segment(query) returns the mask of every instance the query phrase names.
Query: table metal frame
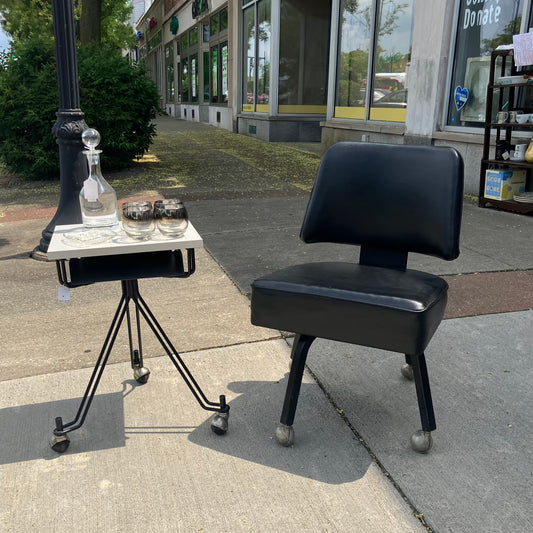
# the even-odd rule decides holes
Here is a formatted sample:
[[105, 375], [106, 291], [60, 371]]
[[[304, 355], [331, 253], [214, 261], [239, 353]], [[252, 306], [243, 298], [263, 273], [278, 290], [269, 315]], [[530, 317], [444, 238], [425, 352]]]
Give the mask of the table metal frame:
[[121, 297], [74, 420], [64, 423], [62, 417], [56, 417], [51, 446], [58, 454], [66, 451], [70, 442], [69, 433], [80, 428], [84, 423], [114, 345], [117, 335], [126, 317], [131, 363], [136, 381], [142, 384], [147, 382], [150, 372], [144, 365], [142, 348], [141, 321], [148, 325], [201, 407], [206, 410], [216, 412], [211, 421], [211, 429], [218, 434], [225, 434], [228, 428], [229, 408], [224, 395], [220, 395], [218, 403], [209, 400], [139, 292], [138, 279], [158, 276], [186, 278], [195, 272], [195, 249], [185, 249], [187, 257], [187, 268], [184, 267], [182, 250], [165, 250], [120, 254], [70, 258], [56, 260], [59, 283], [67, 287], [77, 287], [97, 282], [117, 280], [121, 282], [122, 292]]

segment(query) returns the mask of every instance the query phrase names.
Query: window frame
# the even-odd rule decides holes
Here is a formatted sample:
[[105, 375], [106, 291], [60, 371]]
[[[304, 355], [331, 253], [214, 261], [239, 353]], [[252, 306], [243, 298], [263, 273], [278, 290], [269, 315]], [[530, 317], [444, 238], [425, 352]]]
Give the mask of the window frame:
[[[332, 98], [332, 114], [331, 118], [343, 120], [355, 120], [368, 123], [387, 122], [398, 124], [406, 124], [407, 108], [397, 108], [379, 107], [379, 100], [374, 103], [375, 77], [378, 73], [376, 69], [379, 37], [380, 10], [384, 0], [369, 0], [369, 8], [371, 12], [371, 22], [368, 33], [368, 55], [366, 69], [366, 77], [363, 81], [367, 81], [364, 87], [365, 94], [362, 105], [343, 105], [339, 103], [340, 78], [341, 64], [340, 60], [342, 47], [343, 29], [344, 0], [339, 0], [339, 6], [337, 17], [336, 54], [335, 62], [334, 87]], [[409, 50], [412, 55], [413, 37], [413, 30], [416, 0], [411, 0], [411, 40]]]
[[[240, 22], [243, 28], [242, 35], [240, 36], [242, 48], [240, 56], [241, 56], [241, 81], [239, 90], [240, 96], [240, 108], [243, 113], [257, 113], [266, 114], [270, 113], [270, 105], [274, 91], [270, 73], [271, 73], [274, 65], [274, 61], [273, 44], [275, 36], [275, 32], [273, 26], [273, 16], [275, 0], [252, 0], [241, 5]], [[259, 103], [259, 67], [259, 39], [257, 38], [259, 25], [259, 7], [263, 3], [269, 3], [268, 12], [270, 24], [269, 45], [269, 66], [268, 87], [268, 98], [267, 103]], [[248, 94], [244, 87], [248, 84], [248, 77], [245, 73], [249, 61], [244, 61], [244, 55], [248, 50], [248, 45], [244, 43], [244, 13], [248, 8], [253, 8], [255, 37], [254, 41], [253, 56], [254, 73], [252, 99], [252, 103], [248, 102]]]
[[[211, 22], [215, 17], [218, 21], [218, 31], [215, 33], [210, 33], [210, 38], [208, 51], [209, 55], [209, 104], [219, 106], [228, 106], [229, 98], [229, 93], [230, 87], [228, 86], [226, 101], [221, 101], [223, 96], [222, 90], [223, 86], [222, 50], [225, 46], [229, 55], [228, 36], [228, 28], [220, 29], [220, 25], [221, 15], [224, 11], [228, 12], [228, 6], [226, 5], [212, 13], [209, 18], [209, 26], [211, 32]], [[216, 75], [217, 101], [214, 101], [213, 90], [214, 83], [213, 64], [213, 50], [217, 49], [217, 70]]]
[[[453, 133], [483, 134], [483, 122], [478, 126], [465, 126], [448, 124], [448, 116], [450, 111], [452, 90], [454, 90], [453, 85], [455, 59], [459, 27], [461, 22], [459, 18], [461, 4], [461, 0], [455, 0], [454, 5], [453, 24], [448, 54], [449, 60], [448, 62], [445, 86], [445, 92], [443, 96], [441, 125], [440, 126], [441, 131]], [[533, 27], [533, 2], [530, 0], [524, 0], [522, 9], [520, 33], [528, 32], [528, 28]]]

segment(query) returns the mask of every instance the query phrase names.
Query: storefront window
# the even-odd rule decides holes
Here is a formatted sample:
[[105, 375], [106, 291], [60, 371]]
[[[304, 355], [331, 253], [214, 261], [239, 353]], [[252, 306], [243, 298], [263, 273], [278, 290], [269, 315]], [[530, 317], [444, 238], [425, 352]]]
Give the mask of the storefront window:
[[198, 28], [196, 27], [189, 31], [189, 46], [191, 47], [197, 44], [198, 42]]
[[221, 58], [221, 99], [222, 103], [228, 103], [228, 44], [224, 43], [220, 46]]
[[183, 35], [182, 34], [180, 41], [180, 50], [181, 52], [185, 51], [188, 47], [188, 35], [187, 33]]
[[174, 81], [174, 64], [173, 43], [169, 43], [165, 48], [165, 56], [166, 78], [166, 99], [167, 103], [173, 103], [175, 94]]
[[489, 76], [490, 54], [499, 45], [512, 43], [512, 35], [520, 33], [521, 19], [523, 8], [523, 0], [486, 0], [482, 2], [470, 0], [461, 0], [460, 5], [451, 84], [449, 98], [447, 124], [453, 126], [467, 126], [471, 127], [482, 126], [485, 120], [486, 102], [486, 92]]
[[181, 76], [182, 98], [182, 102], [189, 102], [189, 75], [188, 62], [188, 58], [182, 58], [181, 63]]
[[[227, 24], [227, 8], [224, 8], [210, 16], [210, 30], [212, 34], [210, 40], [210, 52], [208, 56], [204, 55], [204, 61], [207, 57], [209, 61], [207, 68], [204, 63], [204, 86], [206, 83], [210, 91], [210, 102], [216, 104], [226, 104], [228, 100], [228, 48], [227, 41], [228, 37]], [[246, 13], [254, 14], [253, 8]]]
[[401, 122], [405, 120], [407, 103], [408, 69], [411, 53], [414, 0], [360, 0], [356, 3], [352, 0], [342, 0], [337, 77], [335, 117], [344, 118]]
[[268, 112], [270, 88], [270, 69], [271, 61], [270, 52], [271, 30], [271, 0], [259, 0], [246, 7], [243, 11], [244, 32], [243, 85], [243, 111]]
[[218, 52], [218, 47], [216, 46], [211, 49], [211, 98], [213, 103], [218, 103], [218, 97], [219, 93], [218, 88], [218, 73], [219, 69]]
[[210, 69], [209, 64], [209, 52], [203, 52], [203, 80], [204, 92], [203, 100], [206, 104], [210, 101], [209, 80]]
[[191, 102], [198, 102], [198, 57], [195, 53], [194, 55], [190, 56], [190, 82], [191, 98]]
[[226, 42], [211, 48], [211, 101], [214, 103], [227, 103], [228, 99], [228, 46]]
[[219, 14], [215, 14], [217, 15], [212, 16], [210, 22], [210, 31], [211, 35], [215, 35], [218, 33], [219, 29]]
[[228, 10], [229, 9], [225, 8], [220, 12], [220, 20], [219, 18], [220, 24], [220, 31], [223, 31], [228, 29]]
[[[203, 102], [205, 97], [205, 93], [200, 86], [200, 79], [202, 75], [202, 67], [199, 60], [203, 59], [198, 44], [201, 31], [203, 35], [203, 26], [195, 26], [179, 37], [180, 48], [181, 72], [180, 80], [181, 90], [181, 101], [185, 103], [188, 102], [194, 103], [199, 102]], [[201, 95], [200, 90], [204, 93], [204, 96]]]
[[326, 113], [326, 98], [329, 31], [331, 7], [331, 0], [282, 0], [281, 6], [280, 53], [279, 78], [279, 113]]

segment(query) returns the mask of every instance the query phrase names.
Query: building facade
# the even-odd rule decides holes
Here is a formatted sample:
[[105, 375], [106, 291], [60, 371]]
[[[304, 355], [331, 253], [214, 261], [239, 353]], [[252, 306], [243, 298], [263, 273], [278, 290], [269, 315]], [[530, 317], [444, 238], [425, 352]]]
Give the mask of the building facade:
[[530, 0], [156, 0], [138, 22], [138, 56], [145, 57], [150, 72], [160, 91], [162, 105], [170, 116], [205, 122], [242, 134], [252, 135], [268, 141], [321, 141], [324, 148], [340, 140], [455, 146], [462, 154], [466, 164], [466, 191], [476, 195], [478, 189], [490, 52], [500, 45], [512, 43], [512, 34], [527, 32], [533, 25]]

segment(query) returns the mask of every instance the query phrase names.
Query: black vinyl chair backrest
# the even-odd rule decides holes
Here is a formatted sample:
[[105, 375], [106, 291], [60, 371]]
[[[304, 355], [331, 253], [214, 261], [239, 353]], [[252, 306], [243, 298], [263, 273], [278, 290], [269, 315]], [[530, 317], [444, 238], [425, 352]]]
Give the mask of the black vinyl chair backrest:
[[[381, 144], [376, 143], [340, 142], [330, 147], [323, 157], [311, 194], [300, 235], [301, 239], [308, 243], [326, 242], [362, 245], [361, 263], [383, 265], [382, 255], [400, 258], [399, 262], [393, 259], [388, 266], [405, 267], [408, 252], [416, 252], [451, 260], [458, 257], [463, 193], [463, 162], [459, 153], [452, 148], [442, 147]], [[374, 262], [375, 254], [379, 259]]]

